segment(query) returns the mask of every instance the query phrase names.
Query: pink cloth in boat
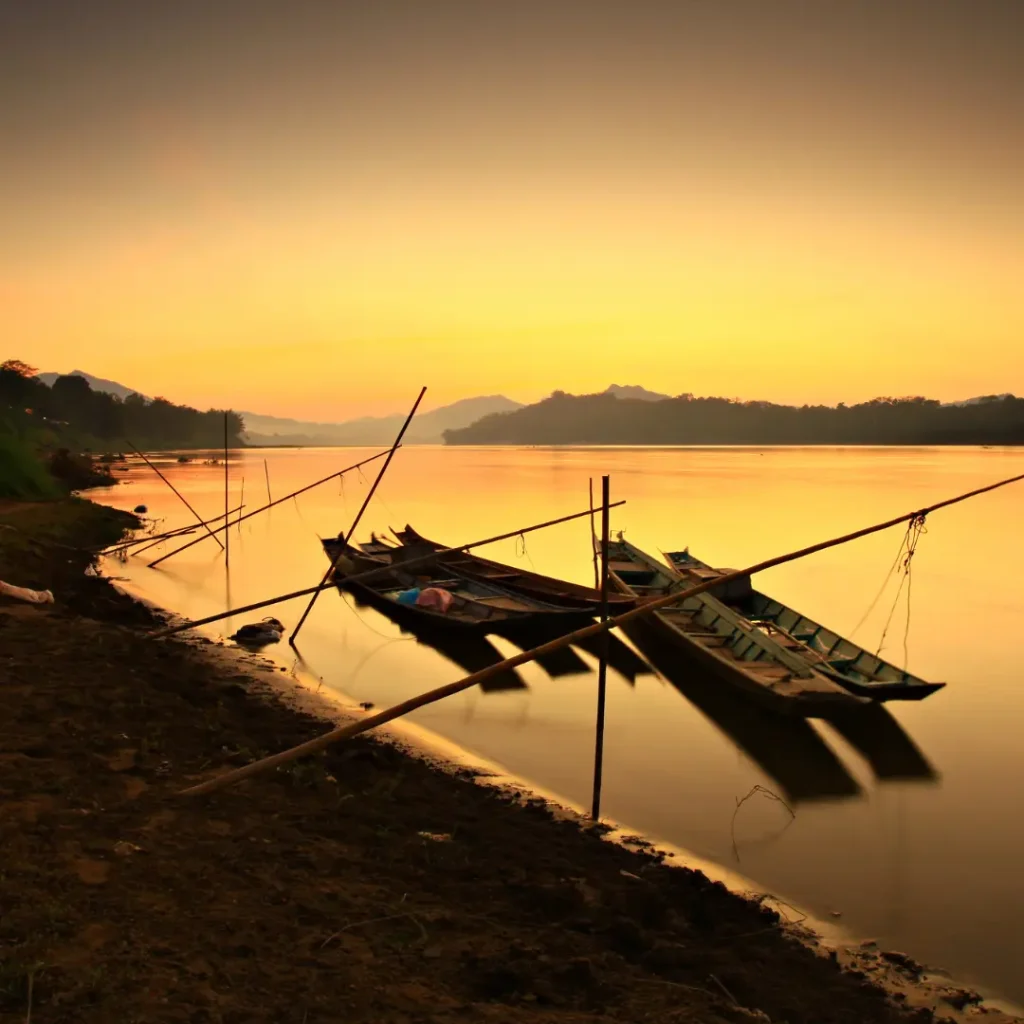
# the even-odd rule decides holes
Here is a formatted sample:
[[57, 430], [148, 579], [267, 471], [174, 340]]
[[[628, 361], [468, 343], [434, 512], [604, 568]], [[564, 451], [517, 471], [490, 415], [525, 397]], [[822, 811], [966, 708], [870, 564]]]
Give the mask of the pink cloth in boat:
[[434, 587], [429, 587], [422, 590], [416, 600], [417, 605], [435, 610], [445, 614], [452, 605], [453, 597], [451, 593], [445, 589]]

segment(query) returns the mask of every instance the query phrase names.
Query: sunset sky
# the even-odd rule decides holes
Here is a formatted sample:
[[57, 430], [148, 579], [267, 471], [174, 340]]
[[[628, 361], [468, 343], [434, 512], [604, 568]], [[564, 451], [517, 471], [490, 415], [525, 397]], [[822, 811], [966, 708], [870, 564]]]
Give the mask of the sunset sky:
[[578, 393], [633, 382], [655, 390], [796, 402], [852, 402], [880, 395], [926, 394], [943, 400], [1024, 389], [1024, 3], [1019, 0], [783, 0], [676, 2], [345, 2], [0, 0], [0, 310], [4, 352], [49, 371], [78, 368], [178, 401], [318, 420], [402, 410], [427, 383], [431, 406], [491, 392], [530, 402], [557, 388]]

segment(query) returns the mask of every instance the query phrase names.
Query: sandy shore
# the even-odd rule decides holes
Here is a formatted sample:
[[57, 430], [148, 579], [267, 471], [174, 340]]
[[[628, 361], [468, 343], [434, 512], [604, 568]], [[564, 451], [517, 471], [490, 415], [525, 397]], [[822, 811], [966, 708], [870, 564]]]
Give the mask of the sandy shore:
[[[916, 983], [928, 973], [908, 958], [863, 947], [815, 948], [792, 933], [768, 901], [745, 900], [699, 872], [666, 865], [663, 852], [608, 843], [576, 817], [506, 787], [480, 785], [472, 767], [445, 769], [392, 743], [363, 738], [207, 798], [182, 799], [183, 786], [316, 735], [344, 710], [315, 696], [257, 656], [228, 657], [204, 641], [148, 639], [154, 613], [85, 571], [97, 550], [132, 525], [131, 517], [81, 501], [0, 507], [0, 579], [54, 590], [56, 606], [0, 605], [0, 832], [4, 853], [0, 886], [0, 1019], [37, 1021], [342, 1021], [447, 1022], [749, 1021], [829, 1024], [975, 1018], [981, 1011], [959, 1001], [947, 979], [935, 978], [931, 990]], [[894, 997], [875, 982], [883, 977], [902, 986]], [[939, 1009], [908, 1006], [926, 999]]]

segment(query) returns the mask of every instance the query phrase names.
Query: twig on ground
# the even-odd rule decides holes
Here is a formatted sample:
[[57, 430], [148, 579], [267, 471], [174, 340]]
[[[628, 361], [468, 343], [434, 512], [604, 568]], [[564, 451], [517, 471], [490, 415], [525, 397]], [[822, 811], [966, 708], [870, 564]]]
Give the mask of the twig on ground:
[[425, 928], [416, 916], [410, 912], [403, 912], [351, 923], [342, 927], [321, 942], [321, 949], [346, 931], [367, 925], [405, 918], [412, 920], [419, 930], [424, 941], [428, 941], [429, 937]]
[[25, 1024], [31, 1024], [33, 1004], [34, 984], [35, 970], [28, 972], [27, 991], [27, 1008], [25, 1020]]
[[709, 974], [708, 978], [715, 983], [728, 998], [732, 1001], [734, 1005], [739, 1006], [739, 1002], [736, 998], [715, 974]]

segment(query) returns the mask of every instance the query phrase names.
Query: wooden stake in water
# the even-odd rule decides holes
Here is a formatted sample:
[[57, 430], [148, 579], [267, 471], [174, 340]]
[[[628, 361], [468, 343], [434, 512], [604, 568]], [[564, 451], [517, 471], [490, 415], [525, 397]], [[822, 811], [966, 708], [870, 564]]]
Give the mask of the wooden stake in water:
[[272, 503], [271, 490], [270, 488], [268, 463], [266, 458], [264, 458], [264, 463], [266, 484], [268, 503]]
[[[608, 653], [608, 632], [606, 628], [600, 635], [600, 651], [599, 670], [592, 808], [592, 818], [596, 820], [600, 819], [600, 807], [603, 772], [603, 754], [606, 702], [606, 680]], [[610, 498], [610, 478], [606, 474], [602, 479], [602, 524], [600, 590], [601, 601], [600, 608], [600, 619], [602, 624], [607, 623], [608, 613], [609, 512]]]
[[224, 546], [207, 524], [188, 501], [184, 497], [154, 464], [133, 444], [129, 440], [128, 444], [160, 478], [182, 502], [193, 515], [196, 519], [198, 523], [204, 527], [209, 535], [213, 537], [223, 549]]
[[594, 585], [595, 589], [599, 589], [600, 583], [598, 561], [598, 553], [596, 543], [597, 539], [596, 534], [594, 516], [593, 477], [588, 480], [589, 486], [590, 519], [591, 539], [591, 549], [593, 558], [594, 580]]
[[[226, 525], [230, 527], [229, 512], [229, 478], [228, 455], [228, 413], [226, 410], [224, 416], [224, 503], [225, 513], [224, 513]], [[228, 568], [229, 562], [229, 530], [224, 530], [224, 539], [225, 565]]]
[[[340, 476], [387, 455], [387, 451], [382, 451], [340, 471], [333, 473], [326, 477], [307, 485], [268, 504], [254, 510], [241, 517], [243, 521], [247, 519], [295, 497]], [[151, 568], [163, 561], [206, 539], [205, 534], [177, 548], [148, 564]], [[227, 529], [226, 525], [213, 530], [212, 535]]]
[[[245, 479], [243, 474], [241, 481], [240, 501], [244, 501], [244, 491]], [[240, 535], [241, 514], [239, 514], [236, 524], [238, 529]]]
[[339, 546], [330, 566], [319, 585], [312, 595], [309, 602], [298, 623], [289, 638], [289, 643], [294, 647], [295, 639], [314, 605], [322, 589], [326, 587], [331, 579], [335, 568], [360, 521], [364, 512], [373, 496], [405, 434], [427, 389], [424, 385], [400, 430], [376, 478], [346, 535], [339, 535]]

